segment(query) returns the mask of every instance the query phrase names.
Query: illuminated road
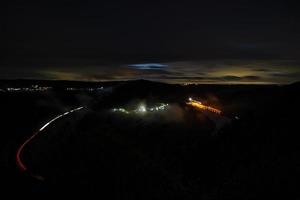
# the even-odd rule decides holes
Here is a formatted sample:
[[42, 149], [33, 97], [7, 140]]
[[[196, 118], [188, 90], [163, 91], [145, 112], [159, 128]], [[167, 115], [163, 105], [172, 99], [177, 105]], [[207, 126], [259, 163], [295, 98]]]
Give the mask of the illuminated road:
[[188, 98], [190, 99], [186, 102], [186, 105], [188, 105], [202, 112], [203, 113], [210, 119], [215, 123], [215, 129], [213, 133], [212, 133], [213, 135], [217, 134], [220, 129], [225, 125], [231, 122], [231, 120], [227, 117], [223, 115], [222, 116], [222, 111], [216, 108], [210, 107], [212, 106], [207, 106], [203, 104], [199, 101], [193, 100], [192, 98]]
[[67, 115], [80, 110], [84, 108], [85, 107], [78, 107], [55, 117], [45, 124], [36, 132], [23, 143], [21, 144], [17, 150], [16, 155], [16, 163], [18, 167], [21, 171], [25, 171], [27, 170], [27, 166], [25, 164], [22, 160], [22, 152], [23, 152], [25, 147], [39, 134], [47, 127], [54, 122], [60, 118]]
[[200, 102], [192, 99], [190, 97], [189, 100], [186, 104], [191, 106], [199, 110], [206, 110], [217, 114], [221, 114], [222, 113], [221, 110], [208, 106], [204, 105]]

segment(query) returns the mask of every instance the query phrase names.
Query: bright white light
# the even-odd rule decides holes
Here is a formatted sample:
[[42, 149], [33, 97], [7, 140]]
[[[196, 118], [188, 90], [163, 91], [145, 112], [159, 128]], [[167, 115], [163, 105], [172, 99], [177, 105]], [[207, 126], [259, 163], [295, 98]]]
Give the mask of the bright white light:
[[192, 101], [192, 99], [193, 98], [189, 97], [189, 101]]
[[130, 112], [123, 108], [113, 108], [112, 111], [115, 112], [119, 112], [129, 114]]
[[142, 104], [138, 107], [138, 110], [136, 111], [141, 112], [143, 113], [147, 111], [146, 106]]

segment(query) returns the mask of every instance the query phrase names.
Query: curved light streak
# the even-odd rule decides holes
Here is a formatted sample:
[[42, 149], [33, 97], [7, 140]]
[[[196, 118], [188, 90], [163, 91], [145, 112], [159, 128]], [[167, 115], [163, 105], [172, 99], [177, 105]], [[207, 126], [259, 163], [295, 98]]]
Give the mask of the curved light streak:
[[69, 111], [57, 116], [49, 121], [45, 124], [36, 132], [21, 144], [17, 150], [16, 155], [16, 163], [18, 167], [21, 171], [25, 171], [27, 170], [27, 166], [24, 163], [21, 158], [22, 153], [26, 145], [32, 141], [37, 135], [52, 123], [60, 118], [76, 111], [80, 110], [85, 107], [79, 107], [74, 109], [73, 109]]

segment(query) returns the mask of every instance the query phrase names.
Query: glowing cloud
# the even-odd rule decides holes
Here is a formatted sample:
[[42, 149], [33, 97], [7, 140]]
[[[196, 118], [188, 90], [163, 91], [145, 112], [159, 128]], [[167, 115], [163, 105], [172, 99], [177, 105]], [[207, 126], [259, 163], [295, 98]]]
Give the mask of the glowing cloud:
[[141, 64], [131, 64], [127, 66], [130, 67], [137, 69], [144, 70], [158, 69], [161, 69], [167, 67], [168, 65], [157, 63], [145, 63]]

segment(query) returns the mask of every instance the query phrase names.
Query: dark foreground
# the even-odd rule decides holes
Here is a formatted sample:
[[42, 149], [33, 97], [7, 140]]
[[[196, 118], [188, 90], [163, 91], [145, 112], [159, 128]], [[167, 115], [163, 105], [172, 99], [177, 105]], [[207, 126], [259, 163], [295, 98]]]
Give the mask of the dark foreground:
[[[56, 82], [39, 82], [39, 85], [51, 85], [52, 89], [44, 91], [0, 91], [1, 108], [0, 165], [1, 186], [0, 190], [2, 194], [42, 197], [61, 194], [74, 195], [82, 194], [86, 196], [95, 195], [102, 198], [123, 199], [256, 199], [276, 197], [294, 199], [300, 199], [299, 182], [300, 172], [299, 123], [299, 84], [283, 86], [223, 86], [209, 85], [189, 86], [169, 85], [144, 81], [104, 83], [104, 89], [91, 90], [86, 88], [100, 88], [99, 84]], [[55, 116], [78, 106], [85, 106], [86, 109], [58, 120], [28, 145], [22, 154], [22, 158], [28, 167], [27, 172], [21, 172], [16, 164], [15, 155], [19, 146], [45, 123]], [[184, 105], [185, 100], [190, 96], [198, 98], [204, 103], [220, 108], [231, 121], [216, 132], [216, 122], [203, 113], [198, 112]], [[160, 102], [166, 102], [172, 105], [171, 109], [158, 114], [136, 115], [110, 112], [113, 107], [133, 107], [140, 102], [144, 102], [151, 105]], [[4, 87], [15, 82], [0, 82]], [[64, 90], [67, 88], [82, 88], [79, 90]], [[32, 84], [20, 81], [21, 85]]]

